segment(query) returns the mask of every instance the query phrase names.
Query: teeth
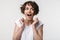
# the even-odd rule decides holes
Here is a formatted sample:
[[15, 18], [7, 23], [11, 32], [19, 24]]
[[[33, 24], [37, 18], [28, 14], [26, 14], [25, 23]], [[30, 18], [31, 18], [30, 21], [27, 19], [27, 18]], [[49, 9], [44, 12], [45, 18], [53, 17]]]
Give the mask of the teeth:
[[31, 14], [27, 14], [27, 16], [31, 16]]

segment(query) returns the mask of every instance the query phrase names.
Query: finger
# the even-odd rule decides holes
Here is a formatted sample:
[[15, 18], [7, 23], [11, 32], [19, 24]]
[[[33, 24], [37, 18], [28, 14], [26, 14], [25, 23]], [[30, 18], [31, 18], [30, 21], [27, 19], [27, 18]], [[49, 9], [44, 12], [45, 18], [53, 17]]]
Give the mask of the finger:
[[22, 18], [19, 20], [22, 25], [24, 23], [24, 19]]
[[34, 22], [37, 22], [38, 20], [38, 18], [35, 18]]
[[34, 24], [38, 23], [39, 19], [38, 21], [38, 17], [37, 19], [36, 17], [33, 23]]
[[24, 22], [24, 18], [22, 18], [21, 21]]

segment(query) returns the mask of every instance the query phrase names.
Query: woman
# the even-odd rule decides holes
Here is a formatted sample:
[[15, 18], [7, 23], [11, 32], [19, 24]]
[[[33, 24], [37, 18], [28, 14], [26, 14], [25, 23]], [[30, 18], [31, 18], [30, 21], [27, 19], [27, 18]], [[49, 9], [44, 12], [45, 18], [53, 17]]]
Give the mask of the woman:
[[[28, 1], [26, 2], [22, 5], [21, 10], [22, 13], [25, 15], [26, 19], [23, 18], [18, 20], [18, 22], [15, 23], [15, 29], [14, 29], [13, 40], [43, 40], [43, 24], [38, 20], [38, 18], [35, 18], [35, 20], [33, 20], [34, 15], [37, 15], [39, 11], [39, 8], [38, 5], [34, 1]], [[20, 24], [18, 25], [18, 24]], [[20, 25], [20, 26], [19, 25]]]

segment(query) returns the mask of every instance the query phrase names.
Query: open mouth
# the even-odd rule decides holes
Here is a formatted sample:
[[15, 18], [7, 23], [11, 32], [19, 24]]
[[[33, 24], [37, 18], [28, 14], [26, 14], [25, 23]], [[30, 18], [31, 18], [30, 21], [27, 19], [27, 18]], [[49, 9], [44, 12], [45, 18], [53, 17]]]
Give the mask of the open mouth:
[[32, 16], [32, 14], [27, 14], [27, 16]]

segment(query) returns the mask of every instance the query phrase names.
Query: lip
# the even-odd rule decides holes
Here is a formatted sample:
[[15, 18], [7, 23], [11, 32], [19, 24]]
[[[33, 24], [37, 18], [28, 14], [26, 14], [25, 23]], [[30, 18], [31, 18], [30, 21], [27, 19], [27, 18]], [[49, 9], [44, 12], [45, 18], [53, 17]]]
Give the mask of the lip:
[[32, 14], [27, 14], [27, 16], [32, 16]]

